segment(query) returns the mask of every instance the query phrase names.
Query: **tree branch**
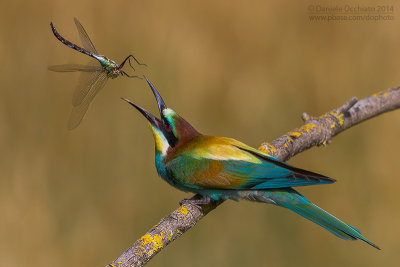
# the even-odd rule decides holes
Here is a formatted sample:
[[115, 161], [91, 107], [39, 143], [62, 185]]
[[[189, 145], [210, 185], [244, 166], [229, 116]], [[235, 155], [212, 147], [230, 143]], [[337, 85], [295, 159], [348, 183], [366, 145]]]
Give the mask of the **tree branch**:
[[[318, 117], [311, 117], [305, 113], [301, 116], [304, 122], [302, 126], [278, 138], [270, 143], [263, 143], [259, 149], [283, 161], [286, 161], [295, 155], [316, 145], [318, 146], [330, 143], [332, 138], [343, 131], [355, 125], [373, 117], [395, 109], [400, 108], [400, 86], [374, 94], [359, 101], [355, 98], [351, 99], [342, 106]], [[183, 205], [164, 218], [137, 241], [127, 250], [108, 266], [143, 266], [163, 248], [194, 226], [197, 222], [211, 211], [225, 201], [216, 201], [206, 205], [198, 206], [187, 204]], [[198, 194], [192, 198], [201, 198]]]

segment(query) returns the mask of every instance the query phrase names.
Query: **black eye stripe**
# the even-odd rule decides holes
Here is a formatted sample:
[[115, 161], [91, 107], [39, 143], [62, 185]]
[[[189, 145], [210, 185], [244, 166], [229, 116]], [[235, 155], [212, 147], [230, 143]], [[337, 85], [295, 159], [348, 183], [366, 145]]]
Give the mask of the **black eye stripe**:
[[163, 118], [163, 122], [165, 130], [170, 131], [172, 129], [172, 125], [170, 124], [166, 118]]
[[165, 118], [163, 121], [164, 126], [164, 130], [163, 131], [166, 138], [170, 146], [173, 147], [175, 146], [178, 140], [177, 139], [172, 131], [172, 126]]
[[167, 140], [170, 146], [173, 147], [177, 144], [178, 140], [177, 139], [171, 131], [169, 131], [166, 135]]

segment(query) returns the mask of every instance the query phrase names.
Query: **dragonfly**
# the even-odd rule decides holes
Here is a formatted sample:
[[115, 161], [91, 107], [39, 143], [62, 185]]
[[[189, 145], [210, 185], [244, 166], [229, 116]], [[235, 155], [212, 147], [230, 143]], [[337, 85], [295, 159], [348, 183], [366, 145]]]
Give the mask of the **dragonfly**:
[[81, 24], [75, 17], [74, 21], [84, 48], [81, 47], [67, 40], [58, 33], [52, 22], [50, 24], [53, 33], [56, 38], [65, 45], [77, 51], [96, 59], [98, 62], [92, 62], [87, 65], [75, 64], [67, 64], [51, 66], [50, 65], [49, 70], [57, 72], [82, 72], [77, 86], [74, 92], [72, 101], [73, 107], [68, 124], [68, 129], [71, 130], [75, 128], [80, 124], [90, 105], [94, 98], [104, 86], [108, 79], [109, 78], [113, 79], [121, 76], [125, 76], [131, 78], [143, 79], [136, 75], [129, 75], [122, 69], [127, 61], [133, 70], [135, 70], [131, 63], [131, 58], [139, 65], [148, 66], [145, 64], [141, 63], [131, 54], [124, 59], [119, 65], [114, 61], [98, 53], [87, 33]]

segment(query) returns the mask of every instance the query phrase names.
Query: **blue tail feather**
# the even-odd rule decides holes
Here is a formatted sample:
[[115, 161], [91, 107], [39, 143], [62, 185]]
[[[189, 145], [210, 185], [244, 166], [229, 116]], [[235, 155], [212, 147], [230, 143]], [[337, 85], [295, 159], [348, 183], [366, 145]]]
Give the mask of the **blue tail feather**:
[[296, 191], [290, 188], [279, 190], [258, 191], [258, 194], [261, 194], [268, 199], [268, 202], [271, 201], [277, 205], [287, 208], [293, 211], [311, 221], [319, 225], [340, 238], [348, 240], [354, 240], [359, 239], [378, 249], [381, 249], [364, 237], [358, 229], [345, 223], [312, 203], [307, 199]]

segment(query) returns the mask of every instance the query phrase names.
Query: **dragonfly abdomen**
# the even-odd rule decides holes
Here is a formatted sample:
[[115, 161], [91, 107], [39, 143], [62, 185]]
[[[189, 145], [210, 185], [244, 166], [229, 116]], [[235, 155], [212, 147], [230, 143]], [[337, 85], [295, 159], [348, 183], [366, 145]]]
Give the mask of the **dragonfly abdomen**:
[[93, 57], [93, 53], [90, 52], [72, 43], [65, 39], [59, 34], [51, 22], [50, 25], [52, 29], [53, 33], [57, 39], [67, 46], [73, 49], [89, 56]]

